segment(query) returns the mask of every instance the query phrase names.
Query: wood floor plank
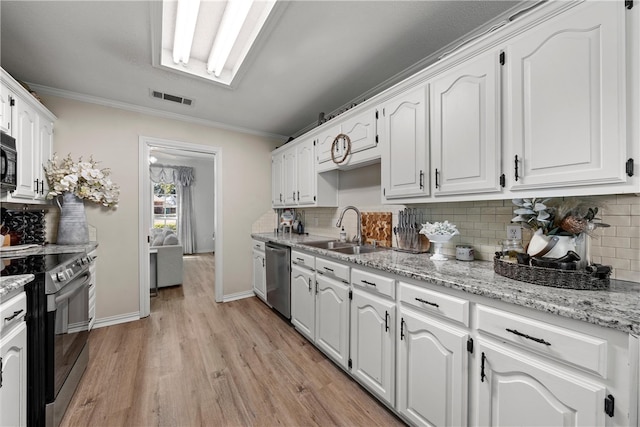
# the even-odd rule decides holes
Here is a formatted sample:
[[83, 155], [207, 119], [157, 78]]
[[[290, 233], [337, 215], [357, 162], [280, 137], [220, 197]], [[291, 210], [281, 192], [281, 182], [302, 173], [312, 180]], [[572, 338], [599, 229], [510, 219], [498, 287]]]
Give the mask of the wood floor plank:
[[62, 421], [61, 427], [78, 426], [107, 427], [122, 426], [400, 426], [402, 422], [333, 363], [291, 326], [256, 297], [220, 304], [216, 303], [212, 283], [215, 267], [214, 256], [208, 254], [185, 257], [184, 285], [160, 289], [159, 295], [151, 299], [151, 316], [139, 321], [97, 329], [91, 332], [89, 365]]

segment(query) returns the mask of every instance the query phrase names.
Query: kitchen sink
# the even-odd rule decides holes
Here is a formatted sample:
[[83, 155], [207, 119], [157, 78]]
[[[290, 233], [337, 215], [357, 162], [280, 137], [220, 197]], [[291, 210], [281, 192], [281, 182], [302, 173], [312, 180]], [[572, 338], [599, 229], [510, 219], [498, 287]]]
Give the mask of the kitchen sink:
[[305, 246], [309, 246], [317, 248], [322, 249], [334, 250], [342, 248], [350, 248], [355, 246], [355, 243], [335, 241], [330, 241], [307, 242], [303, 243]]
[[346, 254], [363, 254], [384, 251], [389, 250], [389, 248], [376, 246], [376, 247], [368, 245], [363, 245], [361, 246], [355, 245], [351, 246], [332, 249], [335, 252]]

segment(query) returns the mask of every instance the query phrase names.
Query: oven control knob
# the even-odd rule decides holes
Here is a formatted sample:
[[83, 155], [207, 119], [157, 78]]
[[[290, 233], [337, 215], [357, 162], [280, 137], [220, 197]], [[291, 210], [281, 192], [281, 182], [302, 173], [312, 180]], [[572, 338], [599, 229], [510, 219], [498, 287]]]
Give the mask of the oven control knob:
[[56, 280], [59, 282], [63, 282], [67, 279], [64, 273], [60, 272], [57, 273], [56, 274]]

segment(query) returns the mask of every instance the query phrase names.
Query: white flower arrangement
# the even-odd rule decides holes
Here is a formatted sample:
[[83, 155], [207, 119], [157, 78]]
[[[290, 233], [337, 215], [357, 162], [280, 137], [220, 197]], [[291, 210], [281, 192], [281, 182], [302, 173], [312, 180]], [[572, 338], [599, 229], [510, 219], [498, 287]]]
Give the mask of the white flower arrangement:
[[51, 199], [66, 192], [70, 192], [83, 199], [89, 200], [107, 207], [116, 207], [119, 199], [119, 186], [111, 181], [109, 177], [110, 173], [110, 169], [99, 169], [96, 162], [91, 156], [89, 161], [83, 161], [80, 157], [77, 162], [74, 162], [70, 154], [58, 163], [58, 156], [54, 153], [53, 157], [44, 168], [49, 187], [47, 198]]
[[422, 224], [422, 228], [419, 233], [427, 236], [432, 235], [440, 235], [453, 236], [459, 234], [459, 232], [454, 224], [453, 224], [446, 221], [442, 222], [438, 222]]

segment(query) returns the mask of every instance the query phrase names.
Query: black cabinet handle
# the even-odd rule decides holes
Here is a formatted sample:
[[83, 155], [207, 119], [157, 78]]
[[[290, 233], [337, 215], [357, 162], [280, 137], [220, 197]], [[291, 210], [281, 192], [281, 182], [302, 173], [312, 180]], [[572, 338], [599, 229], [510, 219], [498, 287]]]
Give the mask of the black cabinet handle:
[[485, 371], [485, 363], [486, 357], [484, 352], [482, 352], [481, 359], [481, 382], [484, 382], [485, 376], [486, 378]]
[[297, 192], [297, 199], [299, 202], [300, 199], [300, 195], [298, 190]]
[[385, 310], [385, 332], [387, 332], [389, 331], [389, 327], [388, 322], [389, 315], [388, 311]]
[[433, 306], [438, 308], [440, 306], [437, 304], [432, 302], [416, 297], [415, 300], [419, 301], [419, 302]]
[[400, 339], [403, 340], [404, 338], [404, 326], [405, 322], [403, 318], [401, 318], [401, 328]]
[[330, 268], [326, 267], [322, 267], [326, 270], [332, 272], [334, 272], [334, 270]]
[[304, 259], [297, 257], [296, 260], [302, 263], [306, 262], [305, 261]]
[[420, 169], [419, 182], [420, 189], [423, 189], [424, 187], [424, 172], [421, 170]]
[[367, 285], [374, 286], [375, 288], [376, 284], [375, 283], [364, 280], [361, 280], [361, 282], [365, 283]]
[[518, 155], [515, 155], [515, 181], [518, 181], [519, 179], [519, 174], [518, 170], [519, 166], [519, 162]]
[[311, 278], [308, 279], [309, 288], [309, 292], [311, 292]]
[[34, 190], [37, 195], [39, 192], [39, 180], [37, 179], [34, 180], [35, 189], [36, 190]]
[[438, 189], [440, 185], [439, 184], [439, 172], [437, 168], [435, 170], [435, 188]]
[[506, 331], [529, 340], [549, 346], [552, 344], [550, 343], [545, 340], [540, 338], [536, 338], [520, 332], [516, 330], [512, 329], [506, 328]]
[[11, 316], [7, 317], [4, 318], [4, 321], [7, 322], [12, 320], [21, 314], [24, 310], [22, 309], [19, 310], [14, 312]]

